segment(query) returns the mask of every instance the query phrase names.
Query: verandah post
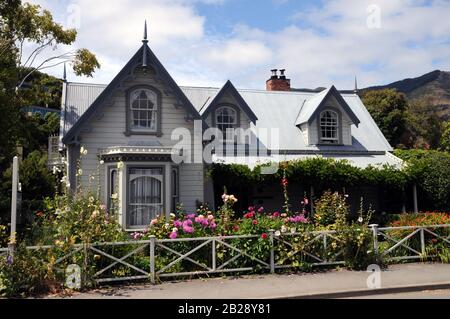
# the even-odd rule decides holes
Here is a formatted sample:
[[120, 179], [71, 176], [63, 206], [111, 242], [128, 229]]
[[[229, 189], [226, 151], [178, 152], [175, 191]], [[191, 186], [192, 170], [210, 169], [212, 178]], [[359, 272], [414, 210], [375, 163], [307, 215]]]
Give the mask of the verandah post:
[[150, 281], [152, 285], [156, 284], [155, 271], [155, 247], [156, 237], [154, 236], [150, 236]]
[[270, 273], [273, 274], [275, 273], [275, 261], [274, 244], [274, 235], [275, 231], [273, 230], [269, 230], [270, 248]]

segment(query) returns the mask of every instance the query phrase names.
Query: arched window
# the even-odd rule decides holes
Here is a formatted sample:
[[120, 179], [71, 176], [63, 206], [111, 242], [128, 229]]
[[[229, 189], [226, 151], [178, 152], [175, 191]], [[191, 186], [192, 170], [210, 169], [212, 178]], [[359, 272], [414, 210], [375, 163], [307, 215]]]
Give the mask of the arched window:
[[325, 110], [320, 115], [320, 142], [327, 144], [339, 144], [339, 118], [338, 113], [330, 110]]
[[[238, 123], [236, 110], [230, 107], [225, 106], [217, 109], [215, 115], [216, 113], [216, 122], [217, 128], [221, 130], [224, 135], [226, 140], [229, 137], [227, 133], [228, 132], [227, 130], [236, 128]], [[232, 132], [229, 133], [233, 134]]]
[[158, 128], [158, 97], [157, 93], [149, 89], [144, 88], [140, 88], [131, 92], [130, 97], [130, 126], [133, 131], [157, 132]]

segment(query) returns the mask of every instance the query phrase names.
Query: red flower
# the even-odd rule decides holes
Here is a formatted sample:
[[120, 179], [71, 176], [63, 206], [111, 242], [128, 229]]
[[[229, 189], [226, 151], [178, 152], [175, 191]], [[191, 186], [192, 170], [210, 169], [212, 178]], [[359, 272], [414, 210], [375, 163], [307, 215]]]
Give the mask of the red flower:
[[285, 187], [288, 186], [288, 179], [287, 178], [283, 178], [281, 181], [281, 185]]
[[236, 232], [239, 230], [239, 226], [235, 225], [233, 227], [233, 231]]
[[252, 219], [255, 215], [255, 214], [254, 212], [250, 212], [246, 214], [245, 213], [244, 218], [248, 219]]
[[253, 220], [253, 225], [257, 225], [258, 223], [258, 221], [257, 220]]
[[278, 212], [274, 212], [273, 215], [273, 217], [277, 218], [280, 217], [280, 213]]
[[268, 236], [267, 233], [263, 233], [261, 236], [262, 239], [267, 239]]
[[37, 212], [36, 215], [38, 217], [43, 217], [44, 215], [44, 213], [42, 212]]

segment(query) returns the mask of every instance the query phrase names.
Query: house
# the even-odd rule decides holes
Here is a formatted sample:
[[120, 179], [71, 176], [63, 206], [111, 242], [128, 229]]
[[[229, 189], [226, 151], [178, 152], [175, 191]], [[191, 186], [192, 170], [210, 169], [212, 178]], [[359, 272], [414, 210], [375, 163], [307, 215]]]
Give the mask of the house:
[[[94, 176], [101, 185], [101, 196], [110, 208], [115, 198], [119, 199], [116, 209], [121, 223], [126, 230], [144, 229], [156, 215], [173, 212], [177, 203], [182, 203], [187, 211], [194, 211], [198, 202], [212, 202], [214, 198], [212, 182], [206, 175], [206, 167], [212, 162], [245, 164], [252, 167], [261, 163], [317, 157], [346, 159], [354, 165], [362, 167], [382, 164], [401, 165], [401, 161], [390, 153], [392, 149], [355, 92], [340, 92], [333, 86], [324, 90], [296, 90], [291, 88], [283, 69], [280, 76], [276, 69], [266, 84], [267, 90], [254, 90], [238, 89], [229, 81], [221, 88], [179, 87], [149, 47], [146, 32], [142, 46], [108, 85], [64, 82], [63, 87], [60, 140], [60, 150], [66, 154], [70, 188], [75, 189], [80, 182], [86, 189]], [[80, 167], [82, 174], [77, 174]]]

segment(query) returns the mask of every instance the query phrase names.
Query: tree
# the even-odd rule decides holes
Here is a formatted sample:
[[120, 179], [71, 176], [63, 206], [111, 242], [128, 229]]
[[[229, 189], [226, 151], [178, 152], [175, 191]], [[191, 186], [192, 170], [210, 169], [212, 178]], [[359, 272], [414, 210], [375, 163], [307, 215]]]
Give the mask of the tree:
[[366, 91], [362, 97], [363, 102], [386, 138], [393, 147], [397, 146], [400, 142], [405, 129], [406, 123], [405, 111], [407, 107], [407, 102], [404, 94], [396, 91], [395, 89], [385, 89], [381, 90]]
[[414, 137], [414, 141], [413, 148], [437, 149], [439, 147], [441, 138], [443, 133], [443, 128], [442, 121], [437, 113], [437, 110], [432, 96], [425, 96], [419, 99], [416, 99], [410, 102], [406, 112], [407, 124], [408, 129], [409, 129]]
[[445, 151], [450, 152], [450, 121], [449, 121], [445, 124], [444, 125], [444, 131], [441, 137], [440, 146], [441, 150]]
[[[20, 88], [27, 79], [36, 71], [51, 68], [64, 63], [70, 63], [76, 75], [81, 75], [92, 76], [96, 69], [100, 67], [95, 55], [85, 48], [69, 51], [54, 55], [49, 55], [42, 59], [39, 58], [49, 51], [54, 51], [58, 45], [70, 45], [76, 40], [77, 32], [75, 29], [64, 30], [62, 26], [54, 21], [51, 12], [40, 7], [41, 6], [22, 2], [17, 0], [4, 1], [0, 8], [0, 34], [3, 39], [0, 43], [0, 55], [13, 49], [16, 54], [16, 62], [17, 66], [22, 66], [21, 70], [26, 70], [25, 74], [21, 74], [17, 87]], [[34, 49], [28, 56], [24, 56], [24, 48], [25, 44], [34, 44]]]

